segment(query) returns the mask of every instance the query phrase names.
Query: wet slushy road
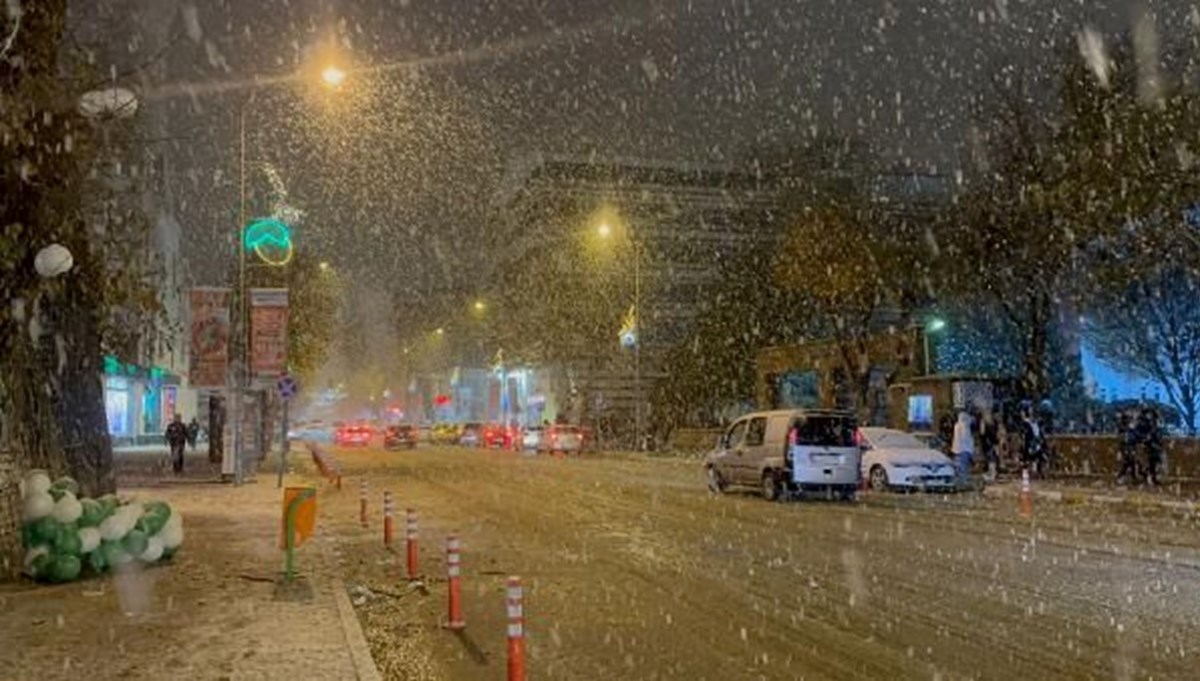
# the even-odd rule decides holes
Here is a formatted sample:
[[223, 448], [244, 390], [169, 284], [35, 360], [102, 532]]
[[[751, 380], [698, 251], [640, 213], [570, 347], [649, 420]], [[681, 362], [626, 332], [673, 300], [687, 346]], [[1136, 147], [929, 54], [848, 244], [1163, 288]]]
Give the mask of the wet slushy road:
[[[560, 460], [493, 451], [424, 447], [414, 452], [336, 449], [348, 479], [343, 492], [324, 495], [325, 512], [344, 537], [342, 554], [362, 553], [377, 543], [377, 530], [357, 528], [358, 479], [369, 480], [373, 514], [378, 490], [392, 489], [399, 509], [412, 506], [421, 513], [423, 571], [444, 575], [441, 542], [453, 530], [463, 538], [468, 622], [483, 651], [467, 655], [428, 624], [441, 677], [494, 679], [503, 666], [503, 578], [518, 573], [527, 583], [526, 613], [530, 670], [537, 678], [824, 679], [1181, 679], [1196, 678], [1200, 633], [1200, 536], [1196, 519], [1155, 509], [1039, 503], [1032, 522], [1019, 516], [1014, 501], [967, 494], [949, 496], [872, 494], [855, 504], [820, 502], [768, 503], [750, 494], [713, 495], [706, 490], [698, 461], [609, 455]], [[432, 580], [429, 608], [440, 607], [443, 586]]]

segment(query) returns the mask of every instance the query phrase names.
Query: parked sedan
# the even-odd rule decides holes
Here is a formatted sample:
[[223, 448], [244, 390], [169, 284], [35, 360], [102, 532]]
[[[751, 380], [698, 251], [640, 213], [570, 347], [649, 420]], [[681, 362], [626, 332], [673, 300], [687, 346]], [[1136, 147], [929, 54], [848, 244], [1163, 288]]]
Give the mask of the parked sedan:
[[859, 430], [863, 451], [861, 471], [872, 490], [900, 489], [951, 490], [956, 488], [957, 476], [953, 462], [942, 453], [933, 449], [912, 434], [897, 430], [877, 427], [864, 427]]

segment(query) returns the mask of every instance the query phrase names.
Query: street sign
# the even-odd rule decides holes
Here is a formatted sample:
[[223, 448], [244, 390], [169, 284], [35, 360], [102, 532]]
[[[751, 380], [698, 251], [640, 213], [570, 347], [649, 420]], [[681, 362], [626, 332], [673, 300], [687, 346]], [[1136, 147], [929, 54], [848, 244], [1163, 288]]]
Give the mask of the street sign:
[[298, 393], [299, 389], [298, 383], [291, 375], [284, 374], [277, 380], [277, 388], [279, 396], [285, 400], [290, 400]]

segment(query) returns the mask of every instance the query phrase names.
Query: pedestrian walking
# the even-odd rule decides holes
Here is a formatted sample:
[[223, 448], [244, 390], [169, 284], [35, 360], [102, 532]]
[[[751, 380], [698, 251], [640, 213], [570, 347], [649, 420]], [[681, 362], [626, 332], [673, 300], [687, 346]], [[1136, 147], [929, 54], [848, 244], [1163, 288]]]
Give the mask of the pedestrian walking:
[[971, 416], [965, 411], [960, 411], [956, 422], [953, 428], [952, 450], [956, 461], [960, 482], [966, 484], [969, 480], [969, 475], [975, 448], [974, 438], [971, 428]]
[[186, 437], [187, 435], [187, 444], [194, 453], [200, 432], [200, 425], [195, 416], [187, 426]]
[[1000, 447], [1000, 421], [990, 410], [985, 410], [980, 421], [979, 429], [980, 433], [980, 443], [986, 468], [985, 478], [989, 483], [995, 480], [999, 471]]
[[1159, 477], [1159, 471], [1161, 467], [1163, 455], [1163, 447], [1161, 426], [1159, 417], [1156, 411], [1150, 408], [1142, 409], [1139, 423], [1140, 439], [1146, 453], [1146, 474], [1148, 483], [1156, 487], [1160, 484]]
[[1043, 466], [1045, 459], [1045, 444], [1042, 426], [1035, 417], [1031, 403], [1026, 402], [1021, 405], [1021, 417], [1018, 425], [1022, 436], [1021, 453], [1021, 464], [1023, 469], [1031, 469], [1040, 476], [1043, 472]]
[[184, 451], [188, 438], [187, 428], [179, 414], [175, 414], [172, 421], [168, 426], [165, 432], [165, 438], [170, 449], [173, 472], [177, 475], [182, 474], [184, 461]]
[[1119, 449], [1118, 453], [1120, 466], [1117, 478], [1117, 484], [1128, 484], [1139, 479], [1137, 454], [1141, 435], [1127, 412], [1121, 412], [1118, 416], [1118, 425]]

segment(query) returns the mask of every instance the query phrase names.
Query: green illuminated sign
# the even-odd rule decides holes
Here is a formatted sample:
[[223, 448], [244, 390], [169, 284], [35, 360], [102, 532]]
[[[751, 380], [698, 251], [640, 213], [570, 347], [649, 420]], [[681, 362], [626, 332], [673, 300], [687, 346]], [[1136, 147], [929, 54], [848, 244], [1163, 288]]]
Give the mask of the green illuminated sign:
[[244, 246], [246, 250], [252, 251], [266, 264], [276, 266], [286, 265], [292, 259], [294, 248], [290, 228], [283, 222], [275, 218], [261, 218], [251, 222], [244, 230]]

